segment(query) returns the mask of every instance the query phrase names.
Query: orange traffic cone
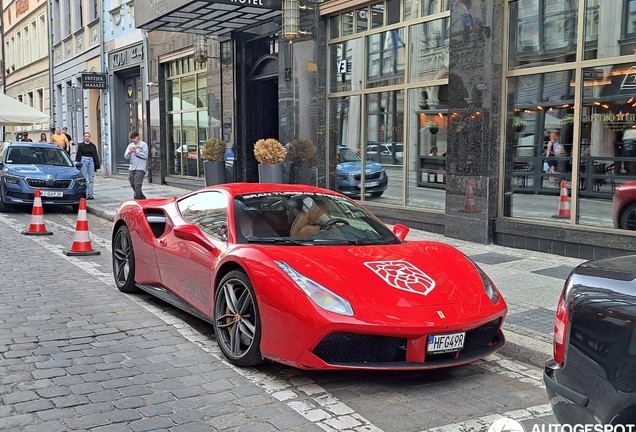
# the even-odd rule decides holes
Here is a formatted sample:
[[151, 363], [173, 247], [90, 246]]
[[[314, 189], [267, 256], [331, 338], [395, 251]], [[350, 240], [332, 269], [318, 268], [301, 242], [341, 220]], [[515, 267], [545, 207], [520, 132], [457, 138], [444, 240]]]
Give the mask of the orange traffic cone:
[[567, 185], [565, 180], [561, 181], [560, 197], [558, 210], [556, 215], [552, 216], [555, 218], [570, 218], [570, 207], [568, 195]]
[[474, 195], [472, 185], [472, 181], [469, 179], [467, 182], [466, 195], [466, 199], [465, 203], [464, 212], [477, 212], [478, 210], [475, 203]]
[[81, 198], [80, 205], [78, 213], [78, 217], [74, 239], [70, 251], [63, 251], [64, 254], [68, 256], [76, 256], [99, 255], [101, 252], [93, 250], [91, 245], [87, 219], [86, 203], [85, 198]]
[[36, 188], [32, 213], [31, 222], [28, 230], [22, 232], [22, 234], [27, 235], [52, 235], [53, 233], [46, 230], [44, 222], [43, 209], [41, 199], [40, 189]]

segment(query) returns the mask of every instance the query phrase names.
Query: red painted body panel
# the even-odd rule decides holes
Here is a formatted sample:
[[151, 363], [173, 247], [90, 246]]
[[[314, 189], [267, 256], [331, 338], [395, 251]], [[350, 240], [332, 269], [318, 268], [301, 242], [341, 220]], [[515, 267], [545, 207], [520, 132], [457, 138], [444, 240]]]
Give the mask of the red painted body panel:
[[[261, 318], [261, 352], [264, 357], [296, 367], [329, 369], [346, 368], [327, 364], [311, 352], [324, 337], [334, 332], [344, 332], [407, 338], [407, 361], [418, 363], [424, 361], [427, 335], [471, 330], [499, 318], [502, 326], [507, 308], [502, 296], [495, 305], [486, 294], [480, 275], [472, 262], [456, 249], [438, 242], [417, 241], [386, 245], [291, 246], [285, 245], [235, 244], [234, 216], [232, 207], [234, 195], [267, 191], [316, 192], [342, 196], [333, 192], [301, 185], [249, 184], [222, 185], [209, 188], [222, 191], [228, 198], [228, 242], [208, 238], [216, 248], [211, 253], [196, 243], [176, 238], [172, 231], [174, 227], [187, 224], [178, 211], [175, 198], [124, 202], [120, 207], [114, 224], [125, 222], [131, 231], [137, 266], [136, 282], [161, 285], [212, 319], [214, 288], [224, 273], [224, 265], [235, 263], [243, 269], [253, 283]], [[285, 262], [300, 273], [349, 301], [354, 311], [354, 316], [345, 316], [319, 308], [274, 261]], [[428, 292], [399, 289], [389, 283], [375, 270], [374, 262], [390, 262], [405, 263], [422, 272], [434, 282], [434, 287]], [[167, 220], [164, 234], [156, 238], [146, 221], [143, 210], [164, 213]], [[186, 278], [206, 288], [207, 302], [197, 301], [187, 294]]]
[[615, 192], [613, 196], [613, 206], [612, 210], [613, 223], [615, 228], [619, 228], [619, 218], [623, 209], [627, 205], [636, 202], [636, 181], [629, 181], [615, 188]]

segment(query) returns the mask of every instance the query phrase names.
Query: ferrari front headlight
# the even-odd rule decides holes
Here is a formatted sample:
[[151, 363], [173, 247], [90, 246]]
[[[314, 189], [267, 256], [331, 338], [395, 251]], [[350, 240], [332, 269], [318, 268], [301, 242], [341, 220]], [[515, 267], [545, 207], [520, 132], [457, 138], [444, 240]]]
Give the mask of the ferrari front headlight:
[[493, 304], [497, 304], [499, 295], [497, 290], [493, 283], [489, 277], [480, 267], [475, 264], [480, 276], [484, 286], [485, 291], [491, 300]]
[[316, 305], [328, 311], [347, 316], [353, 316], [353, 310], [349, 302], [333, 292], [314, 281], [302, 275], [286, 263], [279, 261], [275, 262]]

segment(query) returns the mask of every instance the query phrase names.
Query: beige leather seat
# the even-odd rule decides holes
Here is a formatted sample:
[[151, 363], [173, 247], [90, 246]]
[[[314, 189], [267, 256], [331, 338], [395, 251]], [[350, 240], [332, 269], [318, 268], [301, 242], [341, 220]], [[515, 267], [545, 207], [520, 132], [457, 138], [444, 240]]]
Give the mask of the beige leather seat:
[[291, 228], [290, 233], [290, 237], [305, 237], [310, 236], [316, 233], [321, 229], [320, 224], [321, 221], [328, 221], [330, 218], [325, 208], [321, 204], [315, 203], [309, 210], [300, 212], [294, 221]]

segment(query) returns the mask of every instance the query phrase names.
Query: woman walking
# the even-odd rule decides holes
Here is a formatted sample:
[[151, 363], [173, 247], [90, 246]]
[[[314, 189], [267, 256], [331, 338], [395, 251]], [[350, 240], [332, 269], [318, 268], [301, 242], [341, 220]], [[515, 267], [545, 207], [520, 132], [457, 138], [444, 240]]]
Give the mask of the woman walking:
[[89, 132], [85, 132], [83, 136], [83, 142], [80, 143], [77, 149], [76, 158], [76, 162], [82, 162], [81, 173], [86, 178], [87, 184], [87, 199], [91, 200], [95, 198], [93, 196], [94, 176], [95, 170], [100, 169], [100, 164], [99, 157], [96, 145], [90, 141], [91, 136]]

